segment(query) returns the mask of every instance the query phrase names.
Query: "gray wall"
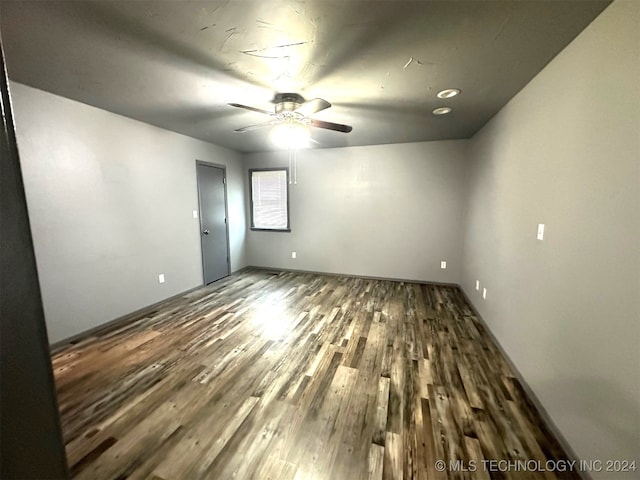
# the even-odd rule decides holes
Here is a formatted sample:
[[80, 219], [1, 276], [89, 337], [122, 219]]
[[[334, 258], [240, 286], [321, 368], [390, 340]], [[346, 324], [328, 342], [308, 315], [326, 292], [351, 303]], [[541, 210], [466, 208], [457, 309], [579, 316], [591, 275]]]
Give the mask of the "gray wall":
[[[617, 1], [606, 10], [470, 141], [470, 177], [462, 286], [576, 453], [583, 459], [640, 459], [640, 187], [640, 100], [639, 3]], [[547, 224], [544, 241], [536, 241], [537, 223]], [[596, 478], [624, 478], [603, 472]], [[481, 298], [482, 286], [487, 288], [487, 300]], [[481, 281], [481, 291], [475, 291], [475, 280]]]
[[[245, 266], [244, 245], [245, 232], [244, 181], [240, 155], [228, 150], [19, 84], [11, 83], [12, 99], [15, 111], [17, 135], [49, 338], [53, 343], [202, 284], [201, 255], [198, 220], [193, 218], [192, 211], [198, 208], [195, 159], [227, 165], [231, 260], [232, 271]], [[158, 284], [158, 273], [165, 273], [166, 283]]]
[[[324, 272], [454, 283], [459, 283], [465, 177], [465, 140], [392, 145], [302, 150], [298, 152], [297, 184], [290, 186], [290, 207], [291, 233], [249, 231], [247, 235], [247, 258], [250, 265]], [[287, 152], [245, 154], [245, 169], [272, 166], [288, 166]], [[440, 260], [447, 260], [447, 270], [440, 270]], [[297, 259], [291, 259], [291, 251], [297, 251]]]

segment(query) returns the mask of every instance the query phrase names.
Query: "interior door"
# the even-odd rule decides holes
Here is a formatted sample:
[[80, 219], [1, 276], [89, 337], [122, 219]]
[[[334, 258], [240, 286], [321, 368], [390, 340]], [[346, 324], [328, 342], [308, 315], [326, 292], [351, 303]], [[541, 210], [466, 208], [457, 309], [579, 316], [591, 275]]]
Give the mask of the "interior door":
[[204, 283], [208, 284], [229, 275], [230, 271], [229, 260], [226, 197], [225, 172], [224, 168], [198, 162], [197, 169], [200, 217], [200, 229]]

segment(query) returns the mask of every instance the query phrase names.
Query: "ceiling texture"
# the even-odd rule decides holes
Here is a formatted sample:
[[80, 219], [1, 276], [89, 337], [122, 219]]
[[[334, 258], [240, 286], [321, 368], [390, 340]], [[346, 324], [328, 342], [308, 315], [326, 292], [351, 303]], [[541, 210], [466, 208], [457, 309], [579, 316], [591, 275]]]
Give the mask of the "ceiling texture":
[[[393, 1], [307, 0], [146, 1], [142, 0], [45, 1], [1, 0], [0, 23], [10, 79], [160, 127], [243, 152], [274, 150], [268, 128], [235, 134], [234, 129], [269, 120], [265, 115], [228, 106], [235, 102], [273, 111], [276, 92], [296, 92], [308, 99], [322, 97], [334, 106], [317, 114], [313, 118], [354, 126], [349, 134], [312, 128], [313, 146], [317, 148], [470, 138], [608, 5], [610, 0]], [[438, 99], [435, 93], [446, 88], [459, 88], [463, 93], [448, 100]], [[453, 109], [448, 115], [434, 116], [432, 110], [445, 105]], [[567, 79], [560, 89], [569, 88], [576, 79]]]

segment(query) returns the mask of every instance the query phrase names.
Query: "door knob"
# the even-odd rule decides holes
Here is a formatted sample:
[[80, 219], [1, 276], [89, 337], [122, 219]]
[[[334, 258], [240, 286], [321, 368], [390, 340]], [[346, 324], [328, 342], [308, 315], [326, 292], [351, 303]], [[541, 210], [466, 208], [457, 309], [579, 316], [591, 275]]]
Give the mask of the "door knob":
[[202, 233], [205, 235], [208, 235], [209, 233], [209, 229], [204, 229]]

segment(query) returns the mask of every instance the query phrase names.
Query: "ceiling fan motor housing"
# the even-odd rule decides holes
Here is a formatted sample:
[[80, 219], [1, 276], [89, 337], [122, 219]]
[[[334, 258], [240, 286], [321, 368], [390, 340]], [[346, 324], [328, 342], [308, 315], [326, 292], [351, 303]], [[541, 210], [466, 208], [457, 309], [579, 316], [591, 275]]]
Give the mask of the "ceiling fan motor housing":
[[277, 93], [273, 101], [275, 104], [275, 113], [278, 114], [285, 112], [293, 112], [305, 103], [305, 99], [301, 95], [294, 93]]

